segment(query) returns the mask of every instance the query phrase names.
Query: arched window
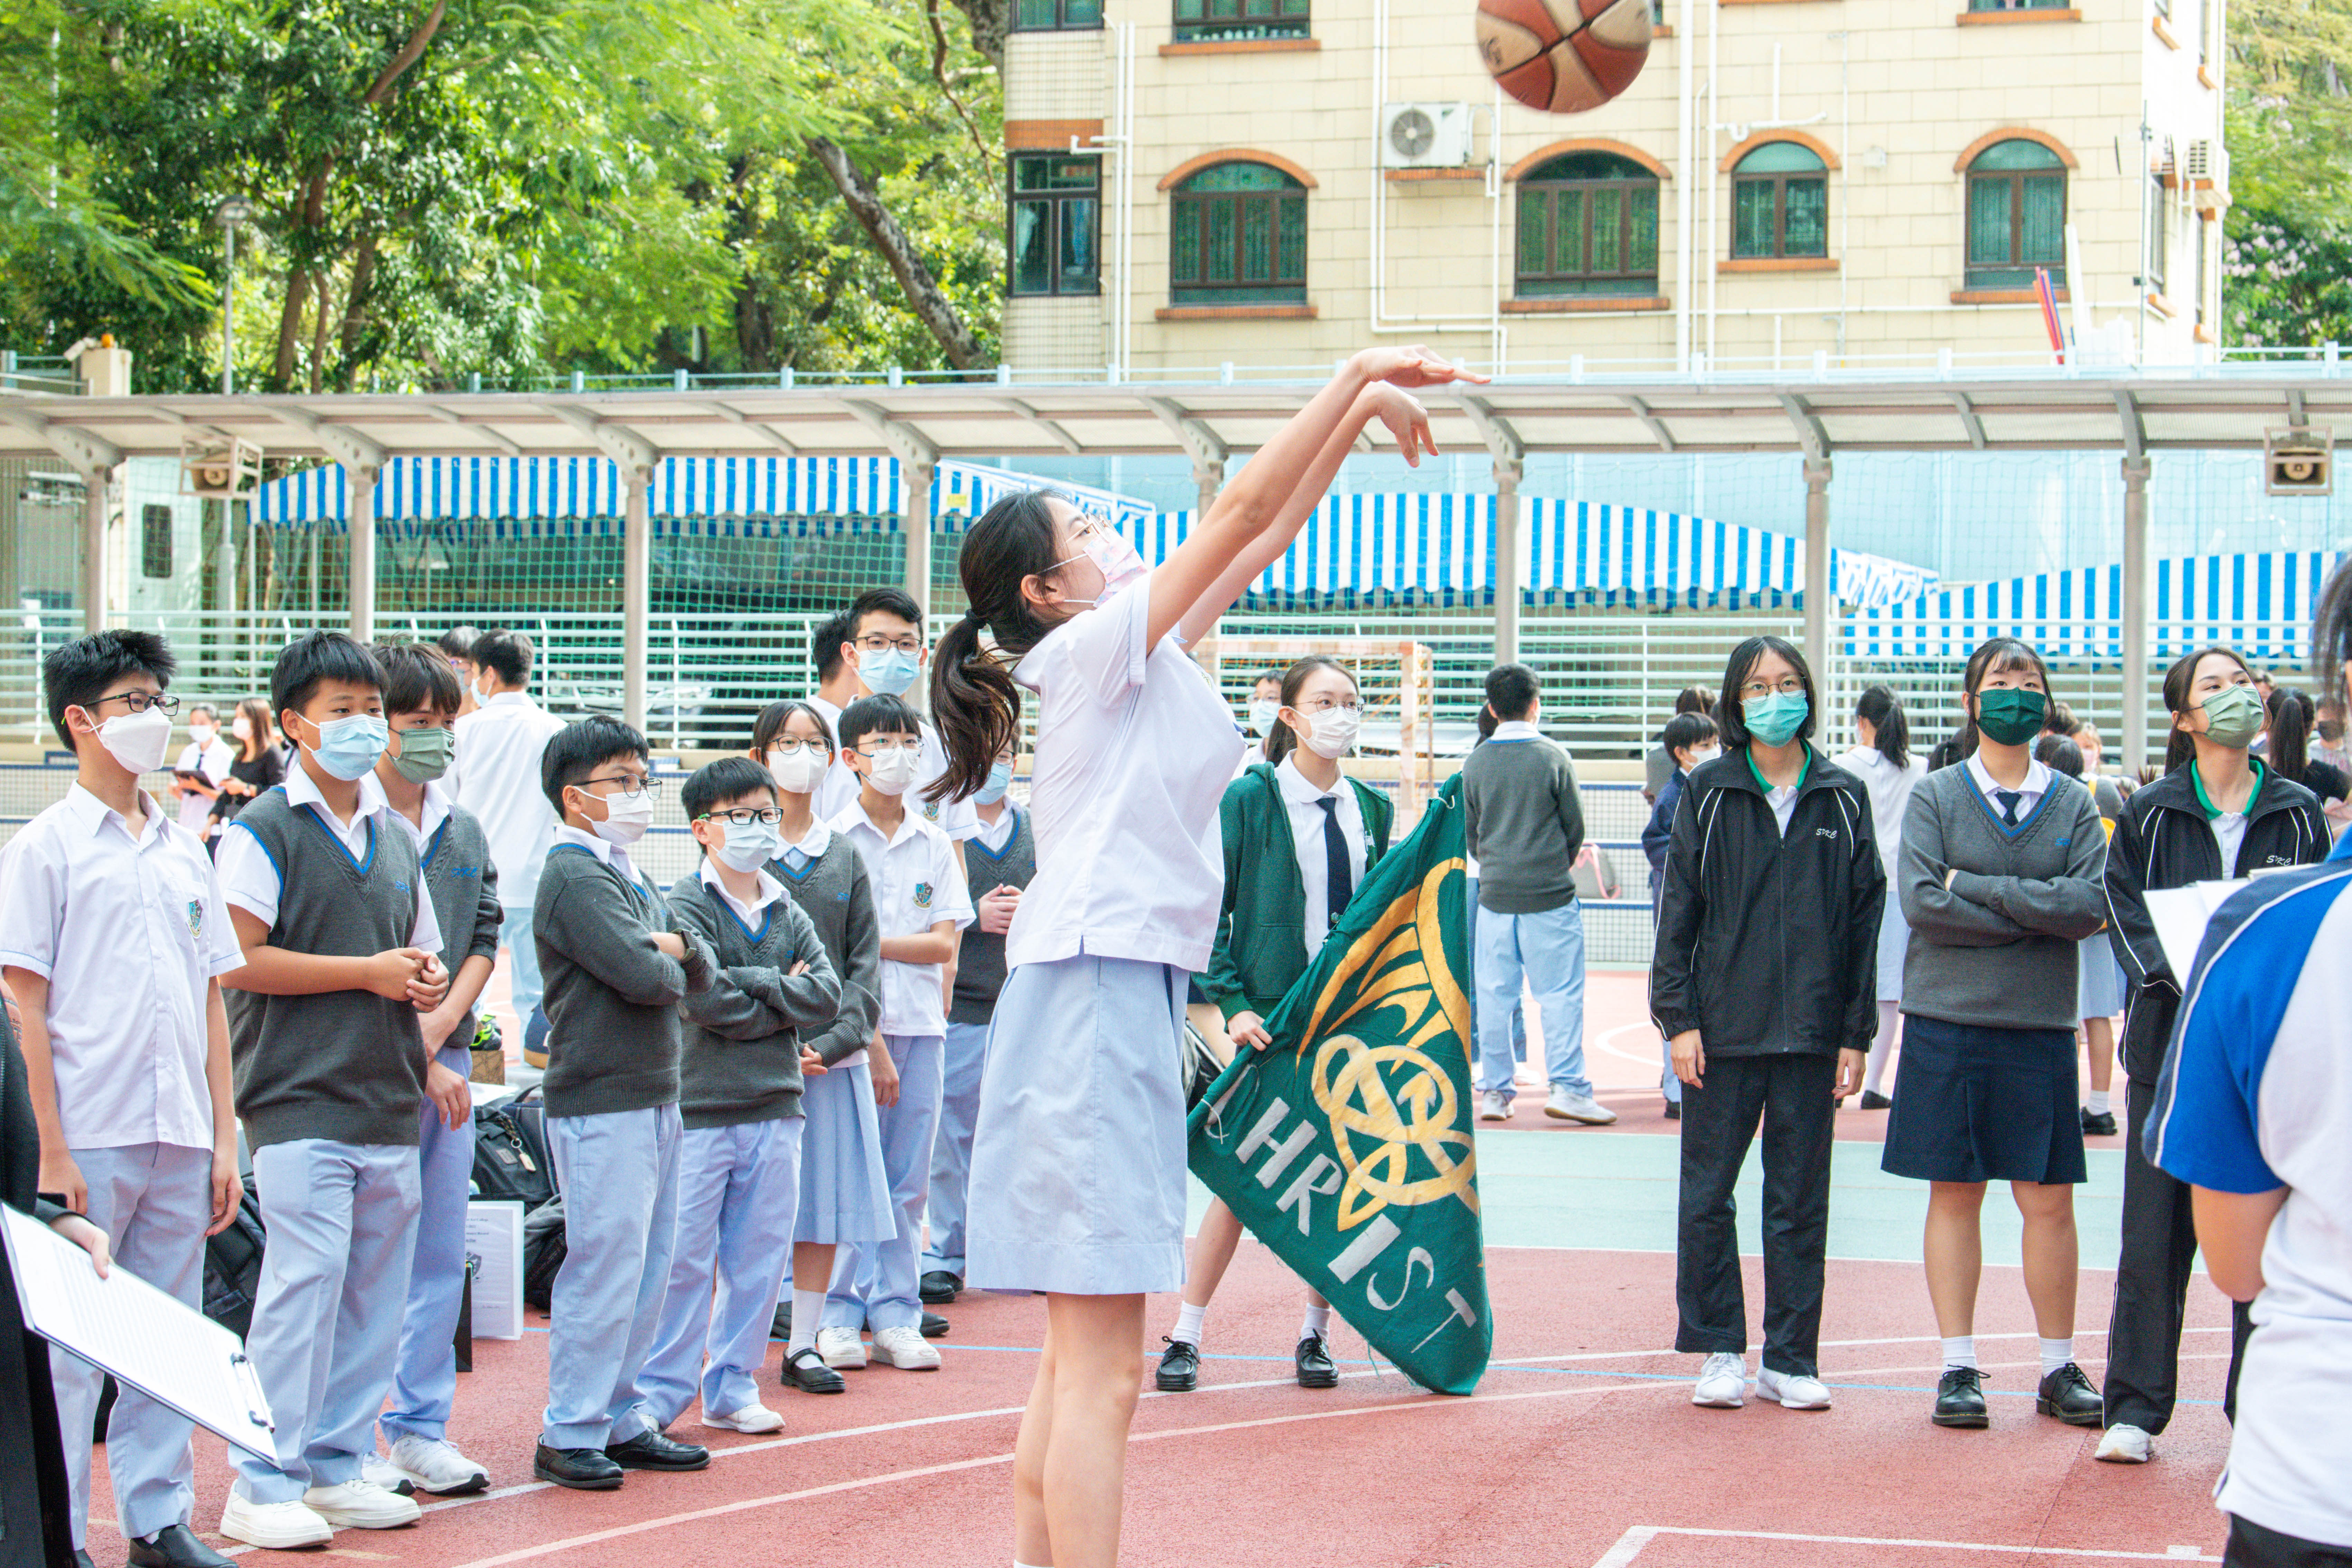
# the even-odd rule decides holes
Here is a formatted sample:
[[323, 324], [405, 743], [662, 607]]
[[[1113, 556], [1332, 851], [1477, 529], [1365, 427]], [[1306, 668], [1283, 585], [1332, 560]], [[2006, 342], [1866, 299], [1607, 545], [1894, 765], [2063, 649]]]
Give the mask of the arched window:
[[2032, 286], [2035, 268], [2047, 268], [2055, 285], [2065, 285], [2063, 236], [2066, 215], [2066, 169], [2059, 154], [2041, 142], [2020, 138], [1997, 142], [1976, 157], [1968, 167], [1967, 286], [1973, 288], [2013, 288]]
[[1745, 155], [1733, 169], [1734, 213], [1732, 255], [1735, 258], [1826, 257], [1827, 253], [1827, 169], [1822, 156], [1800, 142], [1781, 141], [1764, 143]]
[[1651, 171], [1627, 158], [1603, 152], [1569, 153], [1544, 163], [1521, 180], [1517, 205], [1517, 292], [1523, 299], [1590, 294], [1654, 296], [1657, 292], [1659, 180]]
[[1296, 177], [1268, 164], [1233, 161], [1201, 169], [1177, 185], [1171, 195], [1171, 301], [1177, 305], [1304, 301], [1307, 257], [1306, 188]]

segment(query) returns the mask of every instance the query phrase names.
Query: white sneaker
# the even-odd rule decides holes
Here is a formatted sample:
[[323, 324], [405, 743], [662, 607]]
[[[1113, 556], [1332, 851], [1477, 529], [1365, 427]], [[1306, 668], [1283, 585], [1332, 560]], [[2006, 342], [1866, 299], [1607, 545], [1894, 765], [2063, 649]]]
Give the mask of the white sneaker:
[[706, 1427], [752, 1435], [774, 1433], [784, 1428], [784, 1419], [775, 1412], [756, 1402], [752, 1405], [730, 1413], [715, 1414], [706, 1410], [700, 1424]]
[[904, 1370], [938, 1370], [942, 1364], [940, 1353], [921, 1336], [919, 1326], [906, 1325], [877, 1330], [874, 1335], [873, 1359], [879, 1363]]
[[366, 1529], [392, 1529], [416, 1523], [421, 1517], [421, 1509], [412, 1499], [397, 1495], [362, 1478], [334, 1486], [311, 1487], [301, 1500], [310, 1510], [331, 1526]]
[[1694, 1389], [1692, 1404], [1701, 1406], [1736, 1409], [1744, 1406], [1747, 1380], [1743, 1358], [1728, 1352], [1717, 1352], [1706, 1358]]
[[1817, 1378], [1798, 1374], [1784, 1374], [1760, 1365], [1756, 1377], [1756, 1388], [1760, 1398], [1776, 1400], [1785, 1408], [1794, 1410], [1829, 1409], [1832, 1401], [1830, 1392]]
[[1510, 1120], [1515, 1112], [1512, 1099], [1498, 1090], [1487, 1090], [1479, 1095], [1479, 1120], [1486, 1121], [1505, 1121]]
[[2146, 1430], [2128, 1425], [2118, 1425], [2105, 1429], [2094, 1456], [2099, 1461], [2120, 1464], [2146, 1464], [2152, 1457], [2152, 1437]]
[[1557, 1085], [1549, 1091], [1544, 1112], [1549, 1118], [1572, 1121], [1585, 1125], [1611, 1125], [1618, 1121], [1617, 1113], [1601, 1106], [1589, 1094], [1577, 1094]]
[[446, 1439], [431, 1439], [411, 1435], [401, 1437], [393, 1444], [387, 1467], [402, 1485], [384, 1480], [378, 1469], [380, 1462], [372, 1458], [362, 1470], [366, 1479], [403, 1496], [416, 1489], [440, 1496], [469, 1495], [487, 1489], [490, 1480], [486, 1468], [465, 1456], [454, 1444]]
[[382, 1456], [371, 1453], [362, 1458], [362, 1476], [370, 1482], [397, 1495], [408, 1496], [415, 1489], [415, 1483], [391, 1460]]
[[819, 1330], [816, 1339], [816, 1350], [825, 1364], [835, 1369], [862, 1369], [867, 1364], [867, 1353], [859, 1333], [856, 1329], [841, 1327], [825, 1327]]
[[247, 1545], [270, 1550], [287, 1550], [330, 1543], [334, 1531], [329, 1521], [303, 1502], [258, 1503], [244, 1499], [232, 1489], [224, 1507], [219, 1531], [222, 1535]]

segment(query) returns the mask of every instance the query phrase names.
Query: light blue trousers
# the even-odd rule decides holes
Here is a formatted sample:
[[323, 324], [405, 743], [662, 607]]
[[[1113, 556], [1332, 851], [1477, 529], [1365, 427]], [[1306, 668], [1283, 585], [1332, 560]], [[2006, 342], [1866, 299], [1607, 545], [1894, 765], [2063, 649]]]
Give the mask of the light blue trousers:
[[638, 1386], [642, 1368], [651, 1349], [667, 1287], [676, 1230], [682, 1133], [679, 1109], [673, 1103], [637, 1110], [544, 1119], [550, 1152], [564, 1203], [567, 1252], [551, 1290], [549, 1393], [541, 1441], [554, 1449], [599, 1448], [630, 1440], [658, 1426]]
[[730, 1414], [761, 1403], [756, 1379], [765, 1359], [784, 1269], [793, 1242], [804, 1118], [793, 1117], [723, 1127], [687, 1130], [682, 1133], [675, 1243], [658, 1325], [638, 1386], [656, 1426], [667, 1428], [699, 1396], [705, 1414]]
[[533, 934], [533, 906], [525, 904], [505, 906], [499, 941], [511, 949], [510, 992], [512, 1009], [520, 1028], [528, 1031], [533, 1012], [541, 1005], [543, 982]]
[[1580, 904], [1572, 900], [1561, 908], [1535, 914], [1506, 914], [1480, 908], [1475, 925], [1476, 1021], [1479, 1042], [1477, 1089], [1516, 1098], [1510, 1015], [1524, 988], [1533, 991], [1541, 1016], [1549, 1083], [1577, 1094], [1591, 1094], [1583, 1054], [1584, 940]]
[[[421, 1204], [390, 1405], [378, 1420], [385, 1447], [408, 1435], [436, 1441], [444, 1439], [456, 1390], [454, 1336], [465, 1290], [466, 1230], [475, 1146], [474, 1127], [470, 1114], [456, 1131], [445, 1125], [438, 1110], [428, 1100], [421, 1110], [418, 1158]], [[463, 1078], [470, 1071], [470, 1050], [463, 1045], [445, 1046], [436, 1059]]]
[[[211, 1151], [156, 1143], [71, 1151], [88, 1188], [87, 1217], [108, 1234], [115, 1264], [191, 1307], [201, 1308], [205, 1233], [210, 1221]], [[192, 1519], [193, 1504], [192, 1422], [128, 1387], [121, 1387], [108, 1424], [107, 1457], [116, 1519], [125, 1537], [146, 1536]], [[105, 1374], [100, 1369], [67, 1352], [53, 1349], [50, 1363], [68, 1474], [72, 1544], [79, 1551], [85, 1542], [92, 1464], [93, 1421]]]
[[392, 1383], [403, 1315], [392, 1307], [405, 1300], [420, 1205], [418, 1152], [405, 1145], [361, 1145], [326, 1140], [300, 1140], [263, 1146], [252, 1159], [268, 1245], [247, 1348], [275, 1420], [276, 1464], [230, 1449], [239, 1495], [262, 1504], [299, 1500], [311, 1486], [337, 1486], [359, 1478], [363, 1456], [373, 1451], [373, 1424]]
[[897, 1103], [877, 1109], [883, 1162], [898, 1229], [895, 1237], [876, 1243], [843, 1243], [838, 1246], [822, 1325], [856, 1329], [863, 1318], [877, 1331], [891, 1327], [919, 1327], [922, 1312], [919, 1291], [919, 1228], [925, 1209], [935, 1137], [940, 1122], [943, 1078], [943, 1037], [939, 1036], [885, 1036], [886, 1043], [901, 1078]]
[[922, 1256], [921, 1271], [943, 1270], [961, 1279], [965, 1272], [965, 1227], [968, 1179], [990, 1026], [950, 1022], [944, 1040], [941, 1108], [932, 1152], [928, 1208], [929, 1242]]

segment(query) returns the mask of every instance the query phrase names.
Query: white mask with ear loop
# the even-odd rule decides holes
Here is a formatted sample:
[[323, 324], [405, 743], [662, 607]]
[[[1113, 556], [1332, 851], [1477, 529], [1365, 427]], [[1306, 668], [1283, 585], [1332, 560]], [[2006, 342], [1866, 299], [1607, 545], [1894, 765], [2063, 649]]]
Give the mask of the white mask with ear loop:
[[152, 706], [138, 713], [115, 716], [96, 726], [95, 737], [122, 767], [135, 774], [148, 773], [161, 767], [168, 750], [173, 725], [170, 715]]

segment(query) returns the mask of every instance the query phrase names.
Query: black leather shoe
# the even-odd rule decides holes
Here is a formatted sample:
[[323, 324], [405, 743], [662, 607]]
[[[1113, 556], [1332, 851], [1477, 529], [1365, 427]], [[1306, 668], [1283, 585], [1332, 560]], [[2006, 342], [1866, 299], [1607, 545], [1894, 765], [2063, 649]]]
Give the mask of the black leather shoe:
[[1980, 1388], [1980, 1373], [1977, 1368], [1958, 1367], [1946, 1370], [1939, 1382], [1932, 1419], [1937, 1426], [1962, 1428], [1982, 1428], [1989, 1426], [1988, 1408]]
[[950, 1331], [950, 1321], [935, 1313], [922, 1312], [920, 1322], [920, 1333], [923, 1338], [929, 1339], [942, 1338]]
[[846, 1386], [839, 1373], [825, 1363], [814, 1348], [803, 1347], [788, 1357], [780, 1371], [780, 1385], [813, 1394], [828, 1394], [843, 1393]]
[[1678, 1121], [1682, 1118], [1682, 1108], [1679, 1101], [1665, 1101], [1664, 1109], [1664, 1120]]
[[132, 1568], [236, 1568], [232, 1560], [203, 1543], [185, 1525], [172, 1525], [145, 1539], [134, 1537], [128, 1542], [128, 1561]]
[[1890, 1098], [1877, 1091], [1864, 1090], [1859, 1100], [1859, 1108], [1864, 1111], [1891, 1110], [1892, 1101]]
[[779, 1303], [772, 1321], [772, 1336], [778, 1341], [789, 1342], [791, 1335], [793, 1309], [791, 1300], [787, 1299]]
[[622, 1468], [666, 1471], [693, 1471], [706, 1468], [711, 1460], [708, 1447], [679, 1442], [658, 1431], [647, 1431], [624, 1443], [606, 1445], [604, 1456]]
[[1321, 1334], [1310, 1334], [1298, 1341], [1295, 1354], [1297, 1380], [1300, 1387], [1313, 1389], [1335, 1388], [1339, 1382], [1338, 1371]]
[[923, 1304], [952, 1304], [962, 1289], [962, 1279], [956, 1274], [944, 1270], [934, 1270], [922, 1274], [919, 1281], [919, 1298]]
[[600, 1449], [588, 1448], [554, 1449], [542, 1443], [536, 1448], [533, 1469], [535, 1478], [569, 1489], [608, 1490], [620, 1488], [625, 1480], [622, 1468]]
[[2074, 1426], [2100, 1426], [2104, 1425], [2104, 1404], [2100, 1393], [2095, 1389], [2078, 1365], [2071, 1362], [2044, 1376], [2037, 1388], [2036, 1411]]
[[1197, 1388], [1198, 1350], [1194, 1344], [1165, 1336], [1162, 1342], [1167, 1345], [1155, 1375], [1155, 1387], [1161, 1392], [1189, 1392]]
[[2115, 1136], [2118, 1131], [2117, 1121], [2112, 1112], [2094, 1114], [2085, 1108], [2081, 1112], [2081, 1130], [2085, 1136]]

